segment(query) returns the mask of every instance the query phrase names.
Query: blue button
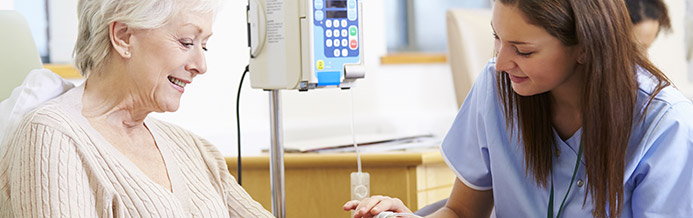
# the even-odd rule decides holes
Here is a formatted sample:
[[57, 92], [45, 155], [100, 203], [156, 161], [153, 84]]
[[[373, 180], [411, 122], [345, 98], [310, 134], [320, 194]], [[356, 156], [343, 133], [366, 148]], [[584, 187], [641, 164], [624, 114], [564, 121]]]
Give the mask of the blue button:
[[356, 7], [356, 0], [348, 0], [348, 8], [351, 9], [355, 9]]
[[315, 9], [319, 10], [323, 8], [323, 1], [321, 0], [315, 0], [314, 3], [314, 5]]
[[315, 20], [320, 21], [322, 21], [324, 19], [324, 15], [323, 11], [319, 10], [317, 11], [315, 11]]
[[328, 72], [317, 72], [318, 82], [318, 86], [337, 85], [341, 84], [340, 83], [341, 77], [341, 72], [337, 71], [330, 71]]
[[352, 21], [356, 20], [357, 18], [357, 14], [355, 9], [349, 9], [348, 12], [348, 19]]

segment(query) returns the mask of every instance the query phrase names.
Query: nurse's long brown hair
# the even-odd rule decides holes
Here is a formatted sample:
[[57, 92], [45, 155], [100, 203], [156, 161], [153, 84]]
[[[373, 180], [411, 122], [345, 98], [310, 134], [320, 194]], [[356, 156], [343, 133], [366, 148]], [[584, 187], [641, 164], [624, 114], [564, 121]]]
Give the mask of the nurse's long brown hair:
[[[577, 72], [584, 80], [582, 101], [582, 138], [588, 183], [588, 190], [592, 195], [592, 201], [596, 207], [592, 214], [596, 217], [620, 217], [624, 200], [624, 180], [625, 156], [634, 120], [634, 112], [642, 108], [636, 108], [636, 98], [638, 86], [636, 79], [636, 67], [639, 66], [652, 73], [659, 83], [650, 100], [663, 88], [671, 83], [664, 74], [654, 66], [638, 48], [632, 33], [632, 27], [626, 7], [623, 0], [498, 0], [503, 4], [518, 7], [531, 24], [544, 28], [548, 33], [557, 38], [566, 46], [576, 46], [585, 53]], [[499, 72], [497, 81], [507, 120], [507, 126], [512, 129], [516, 123], [519, 130], [519, 137], [524, 141], [525, 165], [527, 172], [532, 174], [539, 185], [546, 187], [552, 164], [552, 156], [557, 155], [558, 150], [553, 138], [551, 101], [548, 92], [531, 96], [520, 96], [513, 91], [507, 74]]]

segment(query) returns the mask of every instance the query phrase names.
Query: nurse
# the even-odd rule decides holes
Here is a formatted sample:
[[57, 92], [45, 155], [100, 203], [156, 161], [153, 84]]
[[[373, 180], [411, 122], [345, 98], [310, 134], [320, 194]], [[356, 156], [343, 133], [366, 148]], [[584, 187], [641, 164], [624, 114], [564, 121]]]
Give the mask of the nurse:
[[634, 25], [633, 30], [638, 43], [645, 49], [649, 48], [661, 30], [667, 31], [671, 31], [671, 25], [666, 6], [662, 0], [625, 0], [630, 16], [631, 20]]
[[[497, 56], [488, 63], [468, 95], [441, 147], [443, 157], [458, 177], [446, 206], [428, 217], [693, 217], [693, 110], [693, 104], [674, 88], [664, 74], [651, 63], [640, 50], [623, 0], [495, 0], [492, 20]], [[345, 210], [355, 210], [354, 217], [371, 217], [384, 211], [410, 212], [399, 199], [381, 196], [375, 196], [361, 201], [349, 201], [344, 206]]]

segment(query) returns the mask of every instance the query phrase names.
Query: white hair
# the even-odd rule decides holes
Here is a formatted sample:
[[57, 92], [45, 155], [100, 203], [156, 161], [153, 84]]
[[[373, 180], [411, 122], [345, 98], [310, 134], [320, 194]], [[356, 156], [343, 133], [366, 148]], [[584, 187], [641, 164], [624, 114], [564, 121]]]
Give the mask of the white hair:
[[79, 22], [78, 31], [78, 35], [73, 52], [75, 64], [81, 75], [86, 78], [93, 72], [103, 67], [106, 58], [112, 49], [111, 43], [109, 37], [109, 25], [113, 22], [118, 22], [123, 23], [129, 27], [141, 29], [154, 29], [164, 26], [174, 16], [184, 9], [202, 13], [211, 13], [216, 14], [217, 10], [221, 5], [220, 0], [80, 0], [78, 4], [78, 18]]

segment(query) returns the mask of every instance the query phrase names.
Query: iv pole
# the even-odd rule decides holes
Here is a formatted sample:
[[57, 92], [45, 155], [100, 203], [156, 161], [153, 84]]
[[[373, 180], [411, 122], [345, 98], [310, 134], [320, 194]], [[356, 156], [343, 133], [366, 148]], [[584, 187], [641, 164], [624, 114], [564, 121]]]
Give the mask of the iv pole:
[[272, 198], [271, 202], [273, 215], [278, 218], [285, 218], [285, 191], [284, 168], [284, 153], [282, 141], [283, 141], [282, 134], [281, 111], [279, 90], [269, 90], [270, 94], [270, 120], [271, 136], [270, 159], [270, 174]]
[[[269, 89], [264, 89], [270, 93], [270, 126], [271, 134], [270, 157], [270, 174], [272, 198], [271, 204], [273, 215], [278, 218], [286, 218], [284, 155], [282, 132], [280, 89], [312, 89], [317, 88], [317, 83], [307, 83], [307, 86], [295, 87], [297, 85], [282, 84], [283, 81], [267, 79], [272, 76], [270, 70], [283, 68], [294, 73], [298, 72], [296, 79], [313, 78], [309, 81], [317, 82], [316, 76], [307, 74], [313, 71], [305, 71], [299, 66], [281, 64], [277, 66], [269, 67], [269, 63], [273, 63], [273, 59], [282, 59], [290, 61], [300, 60], [307, 58], [308, 50], [299, 50], [303, 47], [296, 47], [284, 41], [296, 38], [292, 37], [298, 35], [301, 43], [312, 43], [311, 39], [305, 38], [313, 34], [310, 28], [297, 28], [301, 27], [307, 27], [313, 18], [310, 14], [297, 17], [299, 19], [289, 19], [289, 15], [301, 15], [300, 11], [308, 8], [292, 11], [308, 5], [312, 8], [311, 1], [304, 0], [296, 1], [274, 0], [248, 0], [247, 12], [248, 42], [250, 49], [250, 68], [257, 66], [259, 71], [251, 74], [251, 82], [255, 76], [259, 79], [252, 83], [253, 88], [273, 87]], [[344, 63], [344, 81], [340, 81], [339, 87], [350, 87], [356, 79], [364, 78], [365, 70], [363, 66], [363, 57], [359, 53], [357, 62], [349, 63]], [[283, 37], [274, 42], [268, 43], [268, 21], [284, 24], [281, 28], [272, 28], [277, 31], [273, 35]], [[344, 9], [348, 12], [355, 12], [358, 6], [358, 14], [356, 18], [362, 17], [360, 0], [350, 0], [348, 4]], [[297, 54], [302, 54], [295, 58], [287, 59], [287, 54]], [[266, 2], [270, 2], [277, 7], [265, 8]], [[359, 47], [363, 39], [359, 29], [358, 40]], [[360, 18], [359, 19], [358, 27], [362, 26]], [[286, 39], [282, 36], [293, 36]], [[337, 70], [343, 66], [335, 66]], [[361, 54], [363, 48], [359, 48]], [[317, 0], [313, 2], [324, 2]]]

